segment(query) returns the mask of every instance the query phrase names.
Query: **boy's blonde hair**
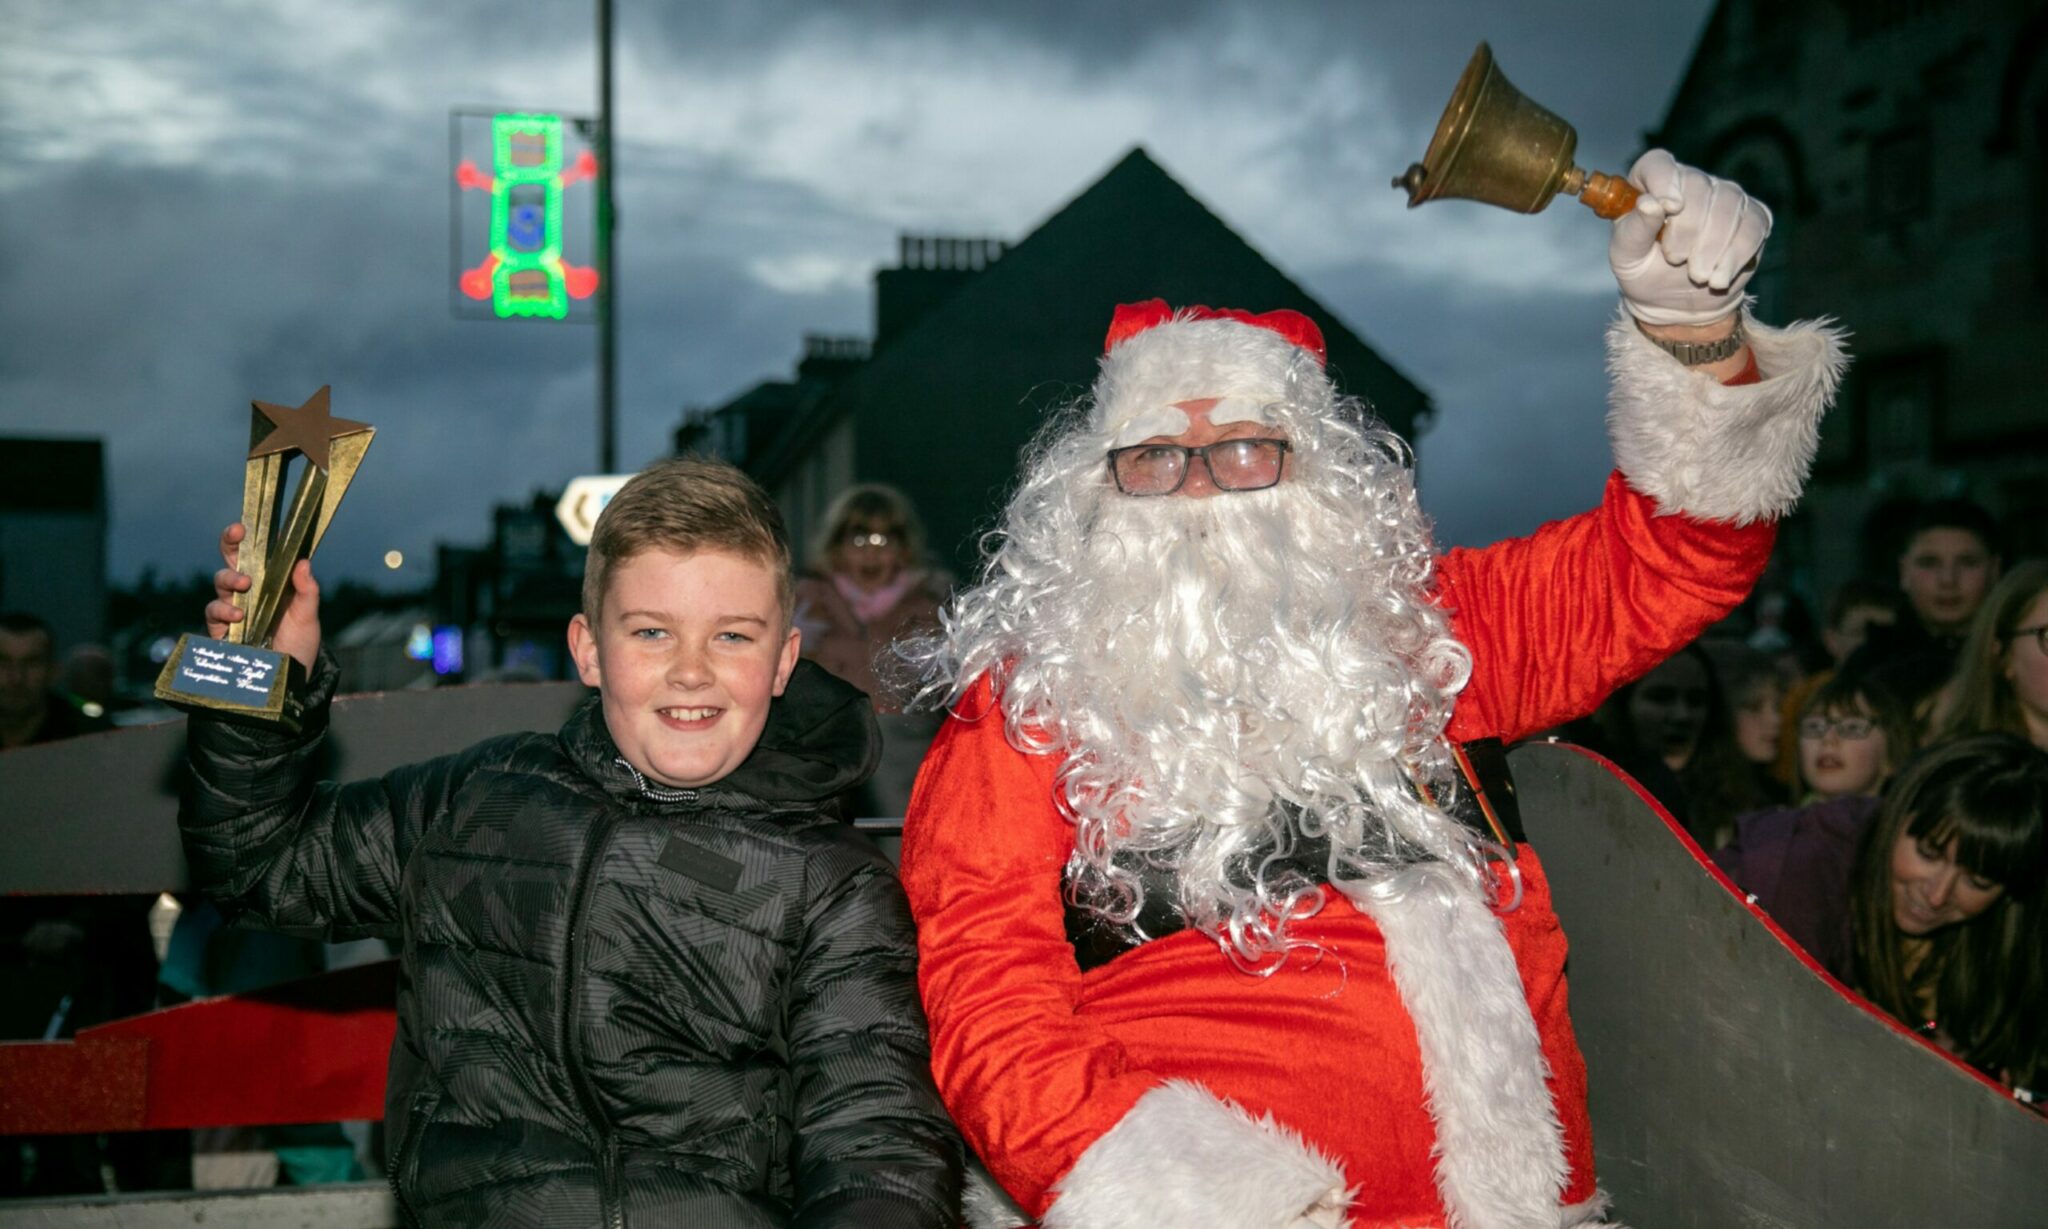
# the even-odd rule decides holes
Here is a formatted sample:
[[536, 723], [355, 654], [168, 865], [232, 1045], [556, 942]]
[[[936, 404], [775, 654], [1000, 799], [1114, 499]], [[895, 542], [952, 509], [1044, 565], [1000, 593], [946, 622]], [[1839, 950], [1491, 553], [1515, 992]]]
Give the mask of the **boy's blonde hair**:
[[661, 461], [640, 472], [613, 496], [596, 523], [587, 554], [582, 595], [583, 614], [594, 624], [598, 623], [611, 570], [644, 551], [658, 548], [682, 555], [708, 550], [725, 552], [762, 564], [774, 573], [785, 628], [792, 617], [794, 602], [789, 541], [779, 510], [761, 487], [729, 462], [688, 455]]

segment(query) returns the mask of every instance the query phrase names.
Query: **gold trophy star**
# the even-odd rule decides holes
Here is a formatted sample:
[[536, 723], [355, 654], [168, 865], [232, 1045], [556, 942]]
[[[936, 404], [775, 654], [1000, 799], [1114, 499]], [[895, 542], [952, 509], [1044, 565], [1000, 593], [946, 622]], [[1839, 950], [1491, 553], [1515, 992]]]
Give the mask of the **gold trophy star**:
[[371, 429], [367, 423], [333, 417], [330, 412], [330, 386], [323, 386], [302, 405], [296, 408], [253, 400], [252, 407], [273, 423], [273, 428], [248, 454], [250, 459], [297, 449], [306, 456], [310, 464], [325, 472], [329, 467], [331, 439]]

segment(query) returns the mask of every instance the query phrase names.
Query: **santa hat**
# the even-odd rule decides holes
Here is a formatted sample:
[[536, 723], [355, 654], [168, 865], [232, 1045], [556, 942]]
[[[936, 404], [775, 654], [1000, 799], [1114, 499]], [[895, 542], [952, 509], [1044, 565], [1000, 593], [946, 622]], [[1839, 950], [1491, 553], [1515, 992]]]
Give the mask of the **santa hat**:
[[1154, 436], [1179, 434], [1189, 427], [1188, 407], [1208, 406], [1210, 423], [1271, 422], [1270, 405], [1296, 395], [1299, 383], [1310, 382], [1323, 397], [1329, 393], [1324, 337], [1315, 322], [1299, 312], [1283, 309], [1261, 314], [1197, 306], [1175, 309], [1160, 299], [1117, 306], [1107, 337], [1094, 392], [1096, 426], [1111, 432], [1115, 446], [1133, 444]]

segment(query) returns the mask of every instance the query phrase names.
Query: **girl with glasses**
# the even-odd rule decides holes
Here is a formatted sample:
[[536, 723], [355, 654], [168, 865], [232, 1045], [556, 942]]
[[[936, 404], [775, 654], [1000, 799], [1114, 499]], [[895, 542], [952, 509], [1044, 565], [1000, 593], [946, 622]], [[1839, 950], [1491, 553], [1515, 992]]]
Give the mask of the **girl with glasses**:
[[1880, 684], [1861, 674], [1834, 674], [1812, 693], [1801, 710], [1794, 730], [1798, 741], [1800, 782], [1809, 803], [1851, 796], [1877, 796], [1895, 767], [1914, 750], [1913, 727], [1910, 715], [1896, 698]]

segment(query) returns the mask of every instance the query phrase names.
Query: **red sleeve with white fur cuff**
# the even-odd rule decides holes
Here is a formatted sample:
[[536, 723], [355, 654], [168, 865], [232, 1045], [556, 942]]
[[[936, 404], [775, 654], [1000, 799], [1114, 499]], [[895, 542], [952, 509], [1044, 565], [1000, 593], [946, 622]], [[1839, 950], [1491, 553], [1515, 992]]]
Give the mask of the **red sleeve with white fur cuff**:
[[1660, 512], [1742, 525], [1782, 517], [1796, 505], [1816, 450], [1820, 417], [1833, 399], [1847, 363], [1844, 334], [1824, 321], [1775, 329], [1744, 315], [1743, 326], [1761, 378], [1755, 382], [1725, 384], [1683, 365], [1652, 342], [1623, 309], [1609, 329], [1607, 345], [1611, 383], [1608, 425], [1616, 463], [1632, 488], [1658, 502]]
[[1164, 1226], [1229, 1225], [1236, 1229], [1345, 1229], [1351, 1192], [1340, 1167], [1269, 1115], [1259, 1119], [1191, 1082], [1172, 1080], [1146, 1093], [1112, 1129], [1095, 1141], [1056, 1186], [1055, 1198], [1042, 1220], [1044, 1229], [1159, 1229]]

